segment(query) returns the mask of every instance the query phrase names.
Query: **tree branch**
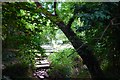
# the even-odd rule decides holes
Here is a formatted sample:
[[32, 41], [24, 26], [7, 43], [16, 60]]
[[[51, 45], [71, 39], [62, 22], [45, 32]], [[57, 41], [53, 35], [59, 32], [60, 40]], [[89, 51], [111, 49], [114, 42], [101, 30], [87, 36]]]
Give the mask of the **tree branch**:
[[114, 17], [111, 21], [110, 19], [110, 22], [104, 30], [102, 34], [97, 42], [98, 43], [103, 37], [105, 33], [109, 27], [110, 26], [114, 24], [113, 21], [114, 20], [116, 19]]
[[70, 28], [76, 17], [74, 14], [69, 20], [67, 26], [68, 27]]
[[42, 8], [42, 6], [39, 2], [35, 2], [35, 3], [37, 7], [38, 8]]
[[41, 4], [39, 2], [35, 2], [35, 3], [37, 7], [37, 10], [36, 8], [35, 12], [44, 14], [46, 18], [50, 19], [51, 21], [60, 27], [65, 27], [65, 25], [63, 21], [57, 16], [54, 15], [50, 12], [46, 10], [48, 9], [43, 8]]
[[35, 3], [37, 7], [36, 12], [41, 12], [42, 13], [47, 17], [48, 16], [49, 17], [53, 16], [52, 13], [51, 13], [44, 8], [42, 6], [39, 2], [35, 2]]
[[104, 30], [102, 34], [103, 35], [101, 35], [99, 40], [101, 40], [103, 37], [105, 33], [110, 25], [110, 23]]
[[120, 21], [116, 19], [120, 19], [120, 17], [115, 18], [117, 17], [113, 18], [111, 21], [111, 25], [114, 26], [120, 25], [120, 23], [115, 23], [115, 19], [117, 21]]

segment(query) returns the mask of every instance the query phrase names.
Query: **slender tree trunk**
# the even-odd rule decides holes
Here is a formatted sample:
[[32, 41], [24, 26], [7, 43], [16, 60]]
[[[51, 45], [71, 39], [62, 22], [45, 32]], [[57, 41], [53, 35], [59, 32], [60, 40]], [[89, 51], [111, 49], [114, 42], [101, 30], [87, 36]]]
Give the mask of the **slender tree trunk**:
[[87, 65], [89, 71], [93, 80], [106, 80], [102, 70], [101, 69], [97, 59], [96, 58], [92, 51], [87, 45], [83, 43], [81, 39], [79, 39], [79, 38], [69, 26], [67, 26], [63, 23], [59, 23], [58, 25], [59, 27], [63, 32], [72, 44], [75, 49], [81, 57], [83, 59], [83, 63]]

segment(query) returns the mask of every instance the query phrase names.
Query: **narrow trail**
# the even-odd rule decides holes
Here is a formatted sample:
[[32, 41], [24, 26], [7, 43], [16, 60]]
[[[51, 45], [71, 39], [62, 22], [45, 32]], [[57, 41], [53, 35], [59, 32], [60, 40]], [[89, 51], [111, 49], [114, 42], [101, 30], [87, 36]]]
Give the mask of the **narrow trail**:
[[49, 78], [48, 72], [47, 74], [49, 67], [50, 69], [50, 63], [47, 58], [48, 58], [49, 55], [54, 52], [54, 50], [51, 46], [47, 46], [45, 45], [41, 47], [43, 48], [47, 51], [44, 53], [48, 56], [43, 57], [45, 56], [41, 56], [41, 54], [37, 53], [36, 52], [35, 63], [35, 67], [36, 69], [34, 73], [33, 74], [36, 78], [41, 79]]
[[57, 51], [61, 50], [65, 48], [69, 48], [73, 46], [70, 45], [69, 44], [65, 45], [58, 45], [54, 47], [49, 45], [46, 45], [40, 46], [45, 49], [46, 52], [45, 53], [47, 56], [43, 57], [45, 56], [41, 56], [41, 54], [37, 53], [36, 52], [35, 63], [35, 67], [36, 69], [33, 74], [35, 77], [41, 80], [42, 79], [49, 78], [50, 76], [48, 74], [48, 69], [50, 69], [50, 62], [48, 60], [48, 56], [51, 54], [55, 52], [59, 52]]

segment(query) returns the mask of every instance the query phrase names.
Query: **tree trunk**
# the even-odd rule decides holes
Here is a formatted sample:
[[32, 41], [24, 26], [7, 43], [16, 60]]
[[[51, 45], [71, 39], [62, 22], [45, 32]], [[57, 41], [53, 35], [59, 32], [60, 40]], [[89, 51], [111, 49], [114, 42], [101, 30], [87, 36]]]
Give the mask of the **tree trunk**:
[[85, 66], [87, 66], [93, 80], [104, 80], [105, 79], [106, 80], [102, 70], [101, 69], [97, 59], [96, 58], [92, 51], [87, 45], [83, 43], [81, 39], [79, 39], [79, 38], [69, 26], [67, 26], [63, 23], [60, 23], [56, 25], [58, 25], [58, 26], [63, 32], [72, 44], [75, 49], [81, 57], [83, 59], [83, 63], [87, 65]]
[[[58, 25], [58, 26], [63, 32], [72, 44], [75, 49], [81, 57], [83, 60], [84, 64], [86, 64], [86, 66], [87, 66], [93, 80], [106, 80], [104, 75], [100, 67], [100, 65], [99, 65], [97, 60], [91, 49], [85, 44], [83, 43], [81, 39], [79, 39], [79, 38], [70, 27], [71, 27], [71, 23], [74, 21], [74, 17], [70, 20], [71, 21], [67, 23], [69, 24], [70, 22], [70, 25], [65, 25], [63, 21], [62, 23], [61, 19], [59, 22], [59, 18], [57, 22], [55, 19], [59, 17], [54, 16], [50, 15], [52, 14], [50, 13], [43, 8], [40, 9], [42, 9], [42, 13], [48, 17], [46, 18], [48, 18], [57, 25]], [[35, 2], [38, 8], [41, 7], [41, 4], [37, 2]]]

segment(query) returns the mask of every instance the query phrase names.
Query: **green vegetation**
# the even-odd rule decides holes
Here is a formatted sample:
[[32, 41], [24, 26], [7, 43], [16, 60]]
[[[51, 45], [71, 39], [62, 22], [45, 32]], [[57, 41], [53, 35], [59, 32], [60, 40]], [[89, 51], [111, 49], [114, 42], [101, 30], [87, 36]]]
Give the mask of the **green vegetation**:
[[50, 62], [51, 60], [51, 68], [53, 68], [49, 70], [49, 75], [53, 78], [85, 78], [83, 77], [89, 78], [89, 74], [88, 71], [82, 68], [83, 64], [82, 65], [82, 60], [79, 55], [74, 51], [76, 50], [70, 49], [66, 49], [57, 53], [51, 54], [49, 57]]
[[[24, 79], [25, 78], [30, 79], [32, 74], [32, 70], [29, 69], [28, 65], [17, 63], [17, 64], [6, 66], [6, 67], [3, 71], [3, 75], [9, 76], [11, 79], [16, 80]], [[4, 79], [3, 78], [3, 80], [4, 80]], [[6, 80], [6, 79], [5, 78], [5, 80]]]
[[[41, 45], [49, 43], [53, 40], [63, 40], [63, 44], [65, 42], [69, 42], [73, 45], [74, 49], [69, 49], [61, 51], [57, 53], [54, 53], [48, 57], [51, 63], [51, 68], [49, 72], [50, 77], [57, 78], [84, 78], [89, 77], [94, 80], [107, 80], [107, 78], [113, 80], [119, 80], [120, 78], [120, 63], [120, 27], [120, 13], [119, 6], [120, 8], [120, 3], [114, 2], [109, 3], [107, 2], [102, 3], [102, 2], [93, 3], [85, 2], [72, 2], [66, 3], [60, 2], [54, 3], [56, 2], [40, 2], [42, 3], [36, 2], [13, 2], [11, 3], [7, 2], [3, 2], [2, 5], [2, 58], [3, 65], [5, 66], [5, 69], [3, 69], [3, 76], [9, 76], [13, 78], [16, 76], [17, 77], [25, 77], [32, 76], [32, 74], [34, 67], [35, 62], [34, 58], [36, 57], [34, 53], [38, 53], [44, 56], [45, 51], [41, 46]], [[88, 69], [86, 70], [80, 67], [85, 64], [86, 65]], [[76, 76], [75, 74], [75, 69], [78, 68], [78, 71]], [[16, 72], [21, 71], [22, 73], [15, 74]], [[13, 74], [10, 73], [14, 70]], [[29, 72], [30, 70], [30, 74], [28, 74]], [[64, 34], [61, 33], [63, 32]]]

